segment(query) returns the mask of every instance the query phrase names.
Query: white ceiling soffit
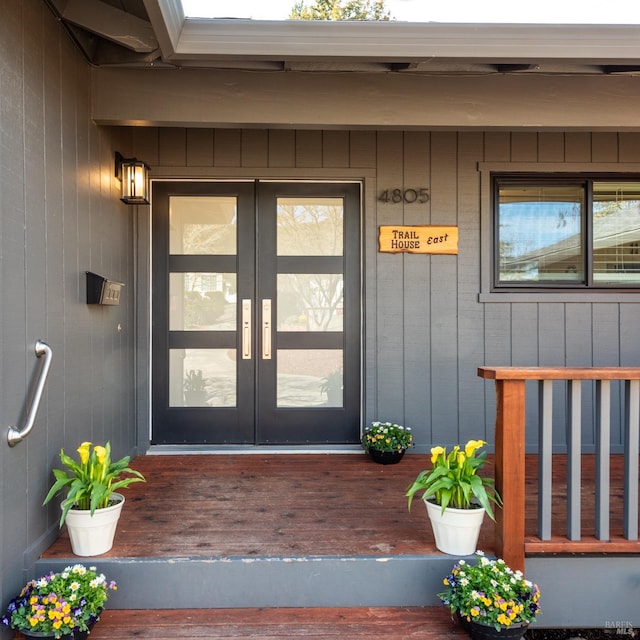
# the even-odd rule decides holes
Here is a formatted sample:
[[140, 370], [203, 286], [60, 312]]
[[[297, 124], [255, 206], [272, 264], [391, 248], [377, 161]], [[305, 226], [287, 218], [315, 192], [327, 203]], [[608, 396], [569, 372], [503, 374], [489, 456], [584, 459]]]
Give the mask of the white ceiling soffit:
[[491, 61], [560, 60], [596, 64], [640, 62], [640, 25], [581, 25], [463, 24], [390, 22], [260, 21], [233, 19], [185, 19], [180, 0], [143, 0], [162, 50], [164, 59], [168, 61], [233, 58], [272, 59], [285, 56], [288, 60], [335, 59], [402, 61], [408, 58], [440, 58]]

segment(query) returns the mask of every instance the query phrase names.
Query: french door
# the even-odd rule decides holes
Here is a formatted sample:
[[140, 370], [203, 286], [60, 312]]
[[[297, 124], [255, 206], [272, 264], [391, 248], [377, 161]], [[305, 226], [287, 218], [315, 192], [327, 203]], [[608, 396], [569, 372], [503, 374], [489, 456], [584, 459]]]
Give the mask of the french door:
[[360, 185], [352, 183], [240, 182], [157, 182], [153, 182], [152, 357], [152, 442], [203, 444], [309, 444], [350, 443], [359, 442], [361, 321], [360, 286]]

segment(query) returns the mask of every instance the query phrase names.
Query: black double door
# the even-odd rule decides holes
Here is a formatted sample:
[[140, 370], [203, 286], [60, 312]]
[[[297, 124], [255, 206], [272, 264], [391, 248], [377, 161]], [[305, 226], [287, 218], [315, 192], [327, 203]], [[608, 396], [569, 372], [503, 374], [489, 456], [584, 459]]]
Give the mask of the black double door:
[[153, 183], [152, 218], [152, 443], [227, 444], [307, 444], [352, 443], [359, 440], [360, 408], [361, 294], [360, 287], [360, 184], [241, 181], [236, 183], [157, 181]]

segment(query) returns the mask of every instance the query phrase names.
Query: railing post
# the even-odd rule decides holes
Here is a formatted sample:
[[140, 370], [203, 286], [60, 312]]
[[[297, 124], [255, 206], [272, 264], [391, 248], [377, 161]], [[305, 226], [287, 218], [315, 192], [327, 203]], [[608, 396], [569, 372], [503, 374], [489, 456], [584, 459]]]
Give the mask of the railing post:
[[495, 436], [495, 469], [496, 487], [503, 500], [502, 509], [496, 509], [496, 553], [514, 570], [525, 571], [525, 551], [524, 547], [525, 525], [525, 398], [526, 392], [524, 380], [504, 380], [496, 379], [497, 409]]

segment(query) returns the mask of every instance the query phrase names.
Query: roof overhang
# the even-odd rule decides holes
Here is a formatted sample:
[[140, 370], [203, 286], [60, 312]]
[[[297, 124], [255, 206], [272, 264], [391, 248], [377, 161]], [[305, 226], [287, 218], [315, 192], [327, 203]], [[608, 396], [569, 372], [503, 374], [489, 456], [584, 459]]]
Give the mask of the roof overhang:
[[517, 65], [516, 71], [530, 71], [534, 66], [553, 63], [621, 66], [640, 65], [640, 25], [463, 24], [417, 23], [390, 21], [339, 22], [325, 21], [259, 21], [235, 19], [185, 19], [180, 0], [144, 0], [144, 4], [162, 51], [163, 60], [169, 63], [208, 66], [215, 60], [277, 60], [310, 61], [395, 62], [443, 60], [489, 64]]

